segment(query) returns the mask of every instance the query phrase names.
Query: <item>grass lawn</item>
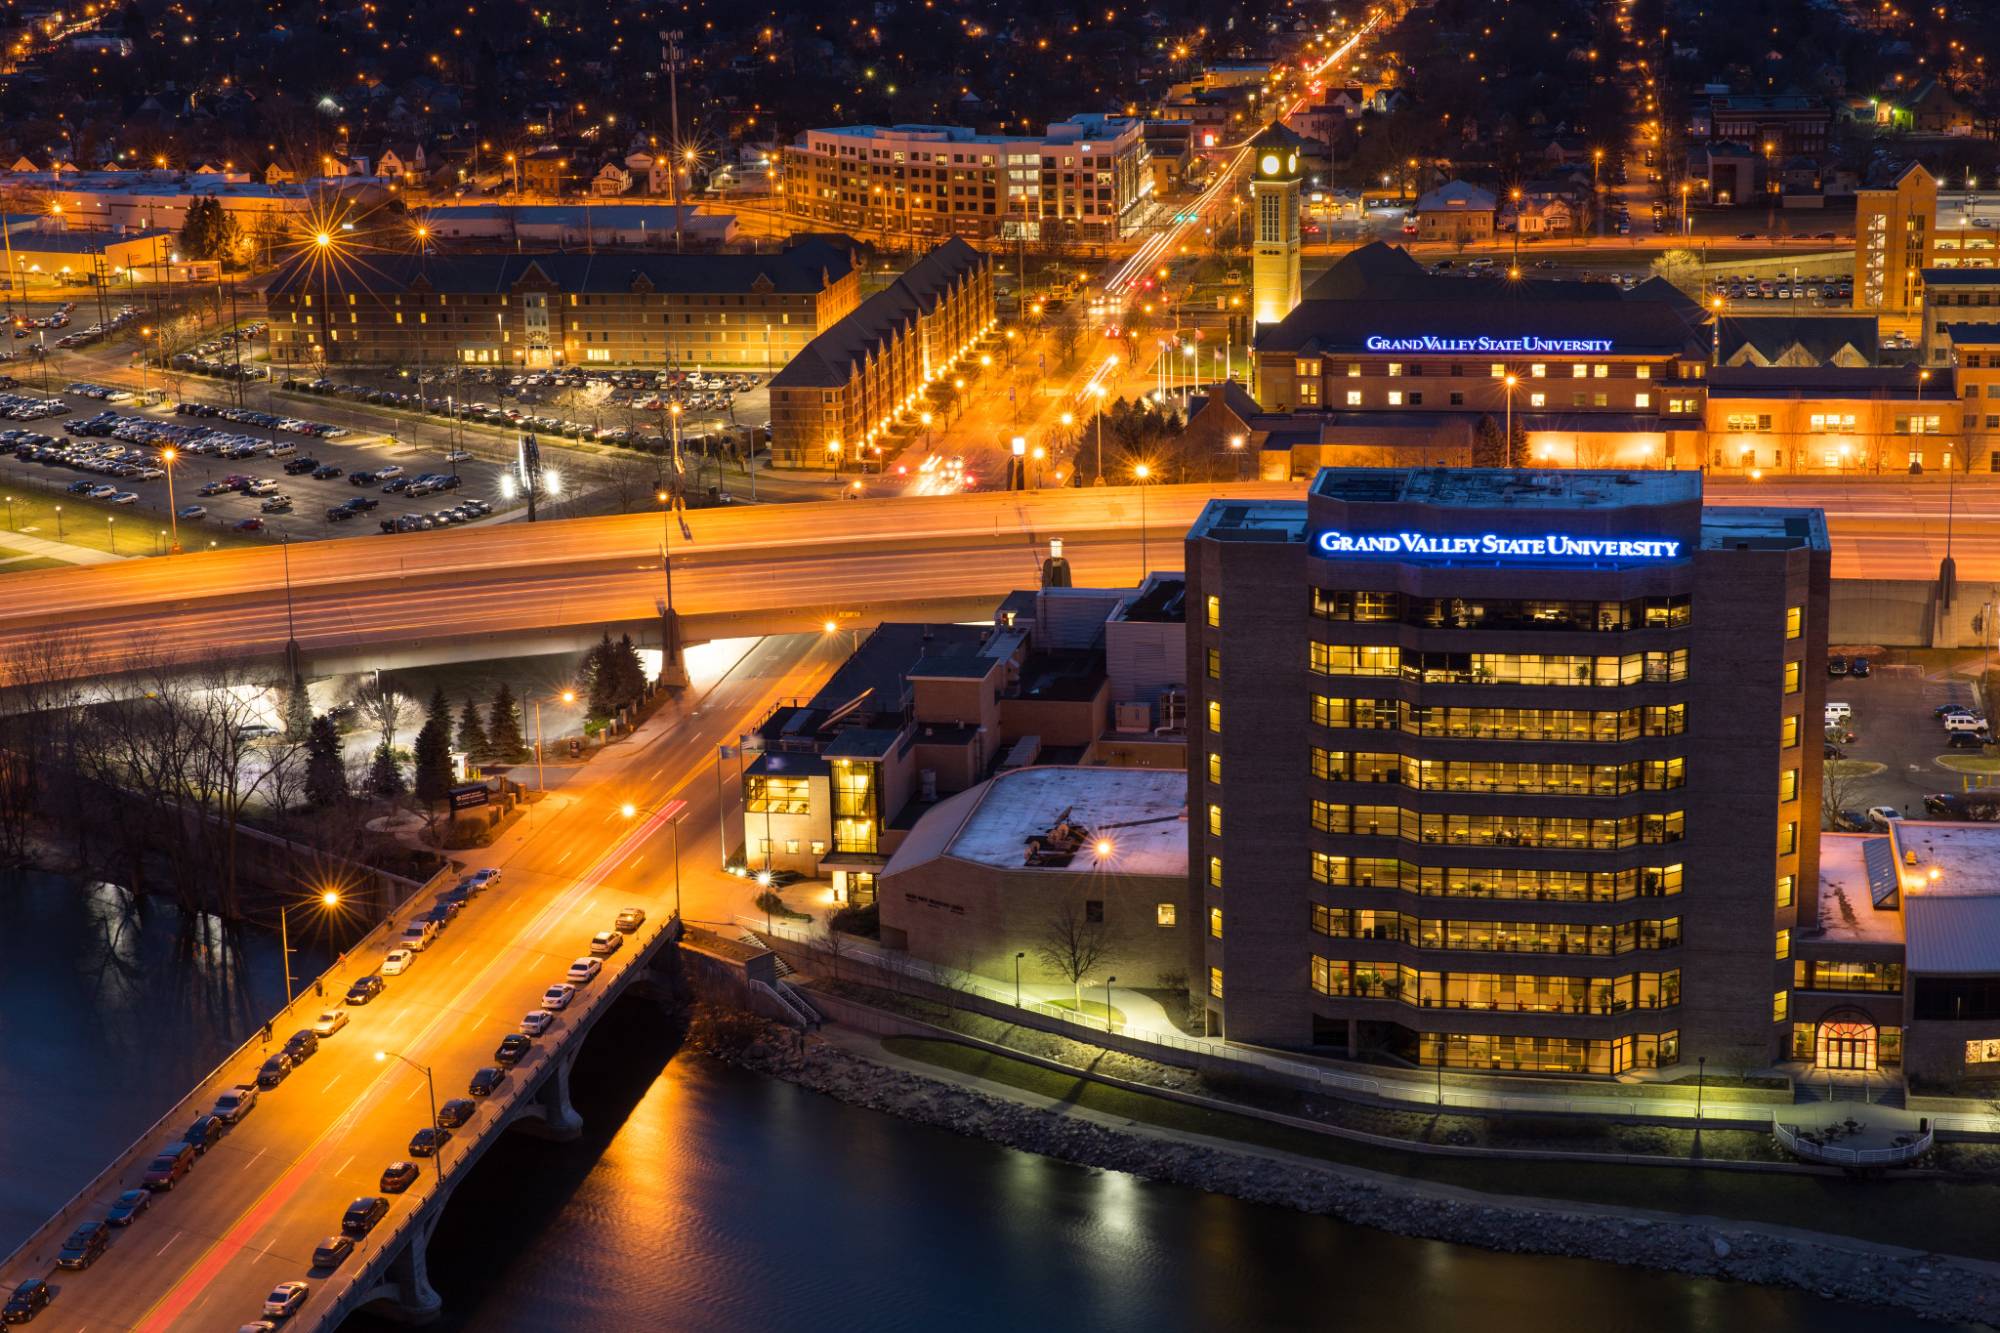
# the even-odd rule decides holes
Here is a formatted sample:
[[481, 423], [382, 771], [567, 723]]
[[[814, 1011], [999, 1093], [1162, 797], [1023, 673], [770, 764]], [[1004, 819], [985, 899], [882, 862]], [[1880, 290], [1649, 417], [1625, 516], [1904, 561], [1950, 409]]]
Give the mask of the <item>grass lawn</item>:
[[1824, 761], [1823, 770], [1826, 776], [1835, 777], [1859, 778], [1872, 776], [1883, 771], [1887, 765], [1877, 762], [1846, 759], [1837, 759]]
[[[123, 555], [164, 553], [169, 539], [164, 534], [171, 526], [165, 516], [102, 503], [64, 493], [59, 495], [18, 485], [7, 488], [5, 502], [0, 504], [0, 548], [4, 548], [8, 531], [99, 551], [111, 551]], [[183, 548], [189, 551], [259, 544], [257, 537], [226, 531], [220, 525], [182, 524]], [[0, 572], [30, 567], [19, 565], [0, 565]]]
[[1989, 773], [2000, 772], [2000, 757], [1959, 753], [1940, 755], [1936, 761], [1940, 766], [1954, 771], [1966, 773]]
[[[1104, 1023], [1108, 1012], [1111, 1021], [1118, 1023], [1125, 1023], [1126, 1013], [1114, 1006], [1107, 1011], [1107, 1007], [1103, 1002], [1086, 999], [1082, 1003], [1080, 1013], [1085, 1018]], [[1065, 998], [1045, 1001], [1050, 1007], [1070, 1011], [1078, 1011], [1076, 1000]]]
[[1865, 1181], [1839, 1177], [1729, 1171], [1670, 1166], [1636, 1167], [1437, 1157], [1382, 1148], [1099, 1084], [945, 1040], [890, 1036], [883, 1044], [892, 1053], [1143, 1124], [1216, 1137], [1416, 1179], [1494, 1193], [1776, 1223], [1977, 1257], [2000, 1252], [2000, 1185], [1934, 1180]]

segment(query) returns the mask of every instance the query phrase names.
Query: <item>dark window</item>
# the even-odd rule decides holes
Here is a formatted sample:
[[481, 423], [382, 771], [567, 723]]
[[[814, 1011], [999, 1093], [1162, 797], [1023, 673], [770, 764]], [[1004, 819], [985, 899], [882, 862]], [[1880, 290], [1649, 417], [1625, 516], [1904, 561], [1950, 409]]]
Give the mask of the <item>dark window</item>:
[[1085, 918], [1087, 923], [1100, 923], [1104, 921], [1103, 900], [1085, 900]]

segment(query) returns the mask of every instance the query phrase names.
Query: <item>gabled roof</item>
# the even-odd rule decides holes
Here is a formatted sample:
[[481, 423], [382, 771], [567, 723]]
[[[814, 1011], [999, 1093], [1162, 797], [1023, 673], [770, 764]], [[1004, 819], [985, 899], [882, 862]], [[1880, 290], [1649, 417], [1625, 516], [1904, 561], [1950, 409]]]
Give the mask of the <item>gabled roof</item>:
[[[460, 294], [499, 294], [538, 278], [569, 293], [626, 293], [643, 283], [662, 293], [729, 294], [752, 292], [761, 278], [779, 293], [814, 295], [849, 272], [852, 260], [846, 252], [825, 243], [807, 242], [774, 254], [640, 254], [623, 252], [447, 255], [365, 255], [334, 265], [325, 280], [330, 291], [389, 295], [415, 290]], [[276, 293], [317, 290], [321, 279], [304, 254], [282, 264], [267, 288]]]
[[1873, 315], [1812, 315], [1764, 317], [1727, 316], [1720, 321], [1718, 341], [1721, 362], [1731, 364], [1744, 349], [1752, 349], [1765, 364], [1775, 363], [1796, 348], [1817, 364], [1826, 365], [1845, 348], [1850, 348], [1872, 364], [1877, 358], [1879, 346], [1878, 322]]
[[882, 291], [867, 298], [853, 312], [816, 336], [772, 379], [770, 388], [838, 388], [849, 382], [855, 366], [880, 353], [921, 316], [931, 313], [954, 286], [991, 261], [961, 238], [953, 237], [931, 250]]

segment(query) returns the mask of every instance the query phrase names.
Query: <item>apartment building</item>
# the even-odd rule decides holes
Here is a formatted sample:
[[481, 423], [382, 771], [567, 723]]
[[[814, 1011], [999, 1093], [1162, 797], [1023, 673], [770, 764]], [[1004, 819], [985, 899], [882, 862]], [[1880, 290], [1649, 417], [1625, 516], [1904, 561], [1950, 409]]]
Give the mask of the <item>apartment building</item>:
[[1211, 1031], [1233, 1040], [1357, 1055], [1380, 1050], [1425, 1066], [1600, 1074], [1707, 1061], [1755, 1069], [1790, 1048], [1793, 931], [1817, 918], [1821, 715], [1830, 551], [1819, 511], [1703, 507], [1695, 472], [1326, 469], [1303, 502], [1212, 502], [1187, 535], [1190, 731], [1188, 916], [1201, 924], [1188, 961]]
[[783, 198], [789, 217], [806, 226], [901, 235], [920, 240], [954, 236], [1052, 241], [1112, 241], [1126, 233], [1137, 205], [1153, 191], [1142, 120], [1088, 113], [1049, 125], [1044, 136], [979, 134], [966, 127], [925, 125], [851, 126], [808, 130], [783, 150]]

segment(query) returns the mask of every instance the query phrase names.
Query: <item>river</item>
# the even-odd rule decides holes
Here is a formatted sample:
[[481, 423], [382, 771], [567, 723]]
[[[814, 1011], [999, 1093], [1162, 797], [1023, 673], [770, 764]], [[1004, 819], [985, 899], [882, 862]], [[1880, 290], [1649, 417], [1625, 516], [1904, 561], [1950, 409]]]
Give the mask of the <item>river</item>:
[[[609, 1013], [579, 1060], [572, 1090], [586, 1133], [567, 1145], [514, 1135], [497, 1144], [455, 1196], [431, 1248], [432, 1279], [447, 1303], [439, 1329], [532, 1333], [562, 1326], [676, 1331], [978, 1329], [1377, 1329], [1543, 1333], [1549, 1330], [1883, 1333], [1933, 1327], [1906, 1316], [1779, 1291], [1572, 1260], [1503, 1255], [1403, 1237], [1052, 1161], [890, 1118], [677, 1051], [675, 1030], [655, 1009], [633, 1001]], [[243, 1037], [283, 998], [277, 941], [184, 930], [173, 908], [44, 876], [0, 876], [0, 1111], [0, 1251], [15, 1244]], [[371, 1333], [400, 1326], [356, 1315], [344, 1333]]]

